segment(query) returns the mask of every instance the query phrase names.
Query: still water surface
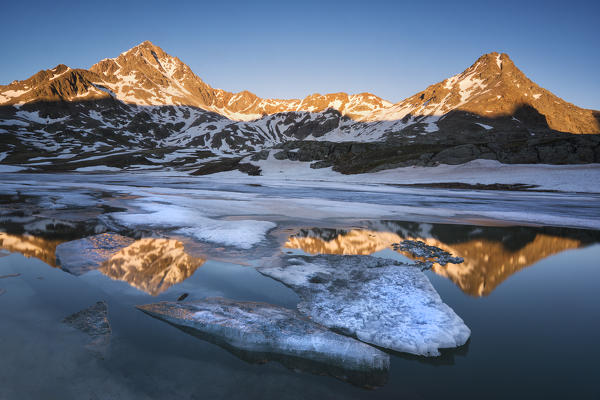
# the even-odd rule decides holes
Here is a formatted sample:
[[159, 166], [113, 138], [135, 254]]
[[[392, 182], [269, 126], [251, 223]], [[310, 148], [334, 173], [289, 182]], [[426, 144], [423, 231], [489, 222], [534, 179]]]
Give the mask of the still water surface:
[[[346, 226], [341, 222], [328, 227], [295, 226], [269, 233], [279, 251], [307, 254], [367, 254], [407, 261], [411, 255], [393, 251], [390, 244], [406, 239], [418, 239], [466, 259], [463, 264], [436, 265], [426, 274], [442, 298], [468, 325], [473, 333], [467, 345], [443, 352], [442, 357], [428, 358], [393, 353], [387, 384], [375, 389], [367, 389], [329, 377], [305, 371], [289, 369], [274, 361], [263, 364], [249, 363], [218, 346], [199, 339], [136, 310], [133, 306], [164, 300], [173, 301], [186, 292], [191, 300], [214, 296], [266, 302], [294, 308], [299, 299], [288, 287], [258, 273], [252, 266], [257, 260], [226, 259], [227, 248], [216, 248], [209, 255], [191, 241], [177, 236], [136, 240], [97, 269], [76, 277], [56, 267], [55, 247], [65, 239], [0, 232], [0, 399], [86, 399], [323, 398], [509, 398], [599, 398], [600, 390], [597, 380], [600, 328], [600, 231], [546, 227], [464, 225], [387, 220], [363, 220]], [[112, 332], [110, 345], [102, 354], [89, 350], [89, 337], [60, 322], [64, 318], [101, 300], [108, 302]]]

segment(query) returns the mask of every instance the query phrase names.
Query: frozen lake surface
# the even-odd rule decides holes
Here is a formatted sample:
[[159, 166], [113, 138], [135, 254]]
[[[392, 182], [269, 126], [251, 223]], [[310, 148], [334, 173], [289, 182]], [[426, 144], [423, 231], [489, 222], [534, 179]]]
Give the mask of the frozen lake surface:
[[[594, 381], [600, 331], [600, 267], [600, 193], [417, 188], [379, 183], [225, 176], [199, 177], [163, 174], [35, 174], [3, 173], [0, 180], [0, 378], [0, 398], [123, 398], [150, 399], [173, 398], [433, 398], [443, 396], [473, 398], [494, 392], [500, 399], [517, 394], [533, 398], [598, 397], [600, 393]], [[293, 288], [256, 270], [280, 260], [322, 254], [328, 257], [359, 255], [385, 258], [407, 264], [415, 261], [412, 255], [392, 245], [406, 239], [423, 241], [464, 259], [463, 263], [434, 266], [423, 272], [445, 306], [458, 315], [470, 330], [470, 340], [456, 348], [442, 350], [439, 357], [426, 357], [382, 349], [390, 358], [389, 370], [375, 376], [312, 363], [287, 355], [254, 353], [176, 327], [142, 313], [134, 306], [165, 301], [175, 304], [217, 297], [239, 302], [257, 302], [294, 311], [303, 300]], [[62, 322], [67, 317], [102, 301], [107, 302], [110, 336], [99, 351], [94, 338]], [[335, 271], [324, 268], [304, 277], [306, 285], [323, 284]], [[86, 265], [77, 273], [67, 273], [56, 254], [68, 254], [70, 265]], [[94, 245], [110, 232], [122, 235], [116, 245]]]

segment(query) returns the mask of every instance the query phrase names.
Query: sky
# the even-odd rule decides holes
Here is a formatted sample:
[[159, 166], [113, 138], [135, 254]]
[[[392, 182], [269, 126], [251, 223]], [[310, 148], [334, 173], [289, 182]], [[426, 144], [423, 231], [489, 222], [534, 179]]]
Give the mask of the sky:
[[370, 92], [394, 103], [464, 70], [483, 54], [494, 51], [508, 53], [517, 66], [533, 81], [566, 100], [582, 107], [600, 110], [600, 42], [600, 1], [426, 1], [266, 1], [124, 1], [113, 2], [33, 1], [19, 0], [2, 4], [0, 84], [27, 78], [42, 69], [49, 69], [60, 63], [76, 68], [88, 68], [101, 59], [116, 56], [147, 39], [189, 65], [194, 72], [211, 86], [234, 92], [248, 90], [262, 97], [279, 98], [300, 98], [313, 93], [351, 92]]

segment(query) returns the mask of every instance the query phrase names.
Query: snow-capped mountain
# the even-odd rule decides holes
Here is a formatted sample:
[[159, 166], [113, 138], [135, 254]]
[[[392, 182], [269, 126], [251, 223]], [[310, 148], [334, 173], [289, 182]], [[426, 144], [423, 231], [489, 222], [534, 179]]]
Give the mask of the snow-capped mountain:
[[[536, 84], [526, 77], [524, 73], [517, 68], [507, 54], [490, 53], [482, 56], [470, 67], [461, 73], [431, 86], [399, 103], [375, 113], [371, 118], [377, 120], [386, 119], [397, 119], [406, 115], [426, 117], [427, 121], [437, 121], [452, 111], [459, 110], [490, 119], [513, 116], [521, 110], [531, 110], [528, 116], [526, 111], [520, 116], [525, 119], [531, 118], [533, 114], [538, 115], [551, 130], [574, 133], [600, 133], [600, 126], [598, 120], [598, 112], [577, 107], [559, 98]], [[523, 121], [530, 124], [535, 121]]]
[[[213, 88], [196, 76], [186, 64], [149, 42], [144, 42], [114, 58], [104, 59], [88, 69], [73, 69], [63, 65], [39, 72], [28, 79], [0, 87], [0, 162], [13, 164], [48, 165], [59, 159], [64, 164], [82, 165], [96, 157], [110, 157], [114, 166], [161, 164], [168, 162], [176, 166], [219, 157], [239, 156], [293, 141], [362, 142], [409, 141], [415, 137], [431, 135], [438, 137], [459, 132], [541, 132], [600, 133], [600, 112], [575, 107], [533, 83], [517, 68], [506, 54], [489, 53], [481, 57], [465, 71], [395, 104], [368, 93], [349, 95], [345, 93], [315, 94], [302, 99], [263, 99], [247, 91], [235, 93]], [[128, 154], [125, 160], [115, 156]]]

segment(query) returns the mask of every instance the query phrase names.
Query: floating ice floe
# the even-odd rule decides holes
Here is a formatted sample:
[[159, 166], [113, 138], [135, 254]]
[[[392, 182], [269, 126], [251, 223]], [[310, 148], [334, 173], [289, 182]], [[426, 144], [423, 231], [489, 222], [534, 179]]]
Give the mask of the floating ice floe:
[[132, 244], [134, 240], [117, 234], [109, 233], [105, 233], [63, 243], [56, 247], [56, 256], [57, 264], [64, 270], [75, 275], [81, 275], [91, 270], [99, 268], [103, 262], [107, 260], [113, 255], [123, 248]]
[[276, 227], [275, 223], [269, 221], [251, 220], [219, 220], [206, 217], [197, 209], [149, 201], [145, 201], [137, 204], [149, 213], [117, 213], [111, 214], [117, 221], [129, 227], [138, 226], [147, 226], [159, 228], [179, 228], [175, 233], [195, 238], [202, 241], [238, 247], [244, 249], [249, 249], [264, 239], [267, 232]]
[[301, 315], [296, 311], [265, 303], [236, 301], [223, 298], [208, 298], [203, 300], [183, 303], [177, 302], [161, 302], [136, 307], [154, 317], [180, 327], [185, 331], [217, 344], [245, 359], [264, 360], [277, 360], [288, 366], [296, 367], [303, 364], [297, 360], [310, 361], [339, 368], [348, 371], [375, 372], [386, 372], [389, 367], [389, 355], [373, 347], [349, 337], [335, 333]]
[[396, 351], [428, 356], [439, 355], [439, 349], [462, 346], [470, 337], [470, 330], [456, 313], [443, 302], [425, 275], [419, 268], [384, 259], [368, 256], [351, 256], [321, 255], [312, 257], [296, 256], [283, 256], [281, 265], [259, 267], [258, 271], [283, 283], [298, 293], [302, 300], [298, 306], [299, 311], [318, 323], [339, 332], [354, 336], [365, 342]]

